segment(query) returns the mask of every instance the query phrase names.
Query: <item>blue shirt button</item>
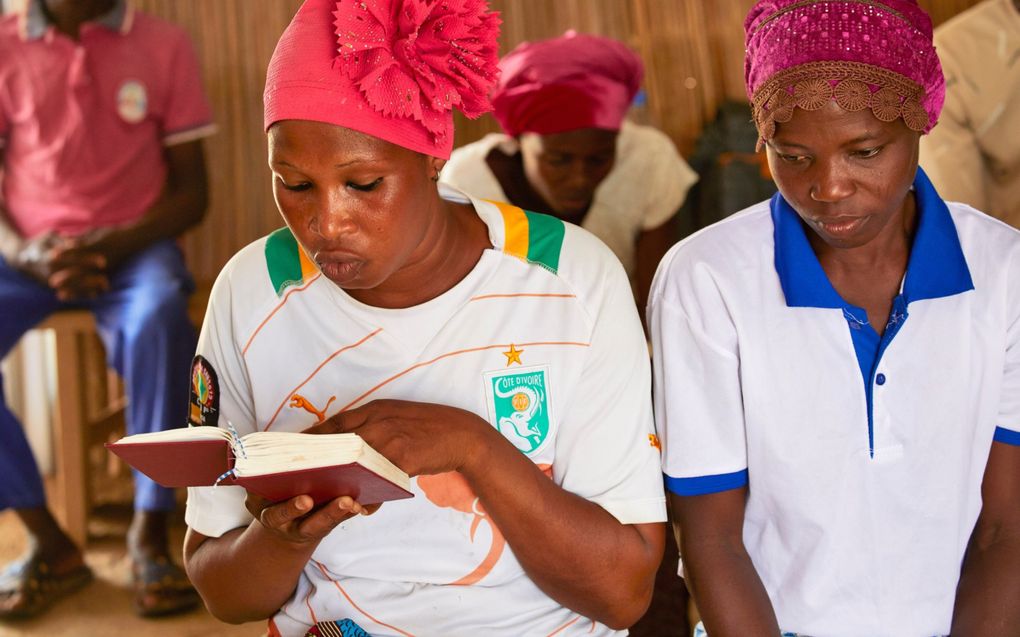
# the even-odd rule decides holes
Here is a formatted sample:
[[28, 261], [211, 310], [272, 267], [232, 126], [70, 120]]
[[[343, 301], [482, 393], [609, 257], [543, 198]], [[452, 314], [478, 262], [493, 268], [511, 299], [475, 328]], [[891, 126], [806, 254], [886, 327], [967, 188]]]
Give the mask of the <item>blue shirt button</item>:
[[885, 384], [886, 380], [886, 376], [884, 374], [880, 373], [876, 375], [876, 384], [881, 386]]

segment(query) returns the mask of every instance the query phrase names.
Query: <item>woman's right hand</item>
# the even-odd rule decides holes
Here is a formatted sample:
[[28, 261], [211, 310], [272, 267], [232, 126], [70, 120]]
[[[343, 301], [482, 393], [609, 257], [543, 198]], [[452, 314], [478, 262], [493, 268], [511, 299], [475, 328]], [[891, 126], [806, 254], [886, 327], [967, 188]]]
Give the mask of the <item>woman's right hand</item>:
[[368, 515], [375, 512], [380, 505], [363, 506], [349, 496], [343, 496], [317, 507], [313, 507], [313, 499], [307, 495], [300, 495], [280, 503], [273, 503], [249, 491], [246, 500], [246, 508], [261, 525], [279, 540], [297, 546], [316, 545], [337, 526], [344, 521], [358, 514]]

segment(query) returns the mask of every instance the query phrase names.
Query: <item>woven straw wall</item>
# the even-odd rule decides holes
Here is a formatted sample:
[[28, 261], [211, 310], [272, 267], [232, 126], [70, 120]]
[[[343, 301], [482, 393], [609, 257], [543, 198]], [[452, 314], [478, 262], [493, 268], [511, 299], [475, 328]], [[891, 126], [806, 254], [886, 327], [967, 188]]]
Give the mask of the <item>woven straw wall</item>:
[[[261, 129], [261, 97], [266, 66], [277, 39], [301, 0], [135, 0], [136, 6], [175, 21], [191, 32], [203, 64], [205, 80], [221, 131], [206, 143], [213, 199], [207, 221], [186, 240], [189, 261], [200, 283], [210, 283], [226, 260], [243, 245], [281, 225], [271, 194], [264, 135]], [[683, 154], [690, 152], [700, 131], [724, 98], [745, 99], [742, 78], [742, 20], [753, 0], [490, 0], [492, 7], [502, 12], [504, 23], [501, 47], [504, 52], [523, 40], [556, 36], [569, 28], [616, 37], [638, 50], [646, 63], [647, 104], [634, 112], [636, 118], [660, 127], [674, 139]], [[974, 4], [978, 0], [920, 0], [937, 24]], [[470, 142], [497, 127], [489, 116], [476, 121], [458, 120], [458, 143]]]

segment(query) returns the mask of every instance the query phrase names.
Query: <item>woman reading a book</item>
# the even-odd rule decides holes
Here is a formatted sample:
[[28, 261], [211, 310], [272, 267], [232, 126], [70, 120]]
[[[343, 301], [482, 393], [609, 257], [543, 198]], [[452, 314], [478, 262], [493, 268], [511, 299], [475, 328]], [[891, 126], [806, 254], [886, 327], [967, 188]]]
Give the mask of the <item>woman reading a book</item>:
[[189, 493], [185, 554], [189, 573], [213, 614], [230, 623], [268, 618], [271, 635], [337, 634], [406, 635], [615, 635], [639, 618], [648, 603], [663, 544], [664, 501], [650, 411], [647, 351], [626, 275], [610, 251], [589, 233], [556, 219], [468, 197], [436, 182], [453, 143], [452, 107], [472, 117], [488, 109], [486, 94], [495, 78], [498, 19], [481, 0], [365, 0], [360, 2], [307, 0], [281, 39], [269, 67], [265, 98], [265, 120], [276, 201], [288, 226], [246, 247], [228, 263], [215, 285], [193, 370], [192, 424], [233, 427], [242, 435], [255, 431], [353, 432], [410, 475], [413, 498], [384, 503], [374, 514], [348, 496], [316, 506], [305, 493], [274, 505], [233, 486], [194, 488]]

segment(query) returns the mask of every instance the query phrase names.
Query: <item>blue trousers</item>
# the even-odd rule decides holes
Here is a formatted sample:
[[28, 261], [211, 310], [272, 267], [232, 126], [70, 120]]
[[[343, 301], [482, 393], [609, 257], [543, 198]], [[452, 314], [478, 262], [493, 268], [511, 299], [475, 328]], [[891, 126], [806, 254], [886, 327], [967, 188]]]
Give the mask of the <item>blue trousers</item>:
[[[59, 301], [52, 290], [17, 271], [0, 259], [0, 357], [5, 356], [23, 334], [55, 311], [72, 308], [87, 309], [93, 312], [109, 363], [124, 379], [127, 397], [126, 426], [129, 434], [156, 431], [183, 426], [186, 421], [190, 363], [196, 347], [196, 335], [187, 315], [187, 298], [195, 287], [176, 242], [165, 240], [157, 243], [135, 255], [111, 274], [109, 291], [92, 300], [69, 303]], [[39, 472], [23, 430], [0, 393], [0, 509], [41, 507], [46, 504]], [[174, 508], [173, 491], [159, 486], [143, 475], [135, 473], [135, 509], [149, 511], [167, 511]]]

